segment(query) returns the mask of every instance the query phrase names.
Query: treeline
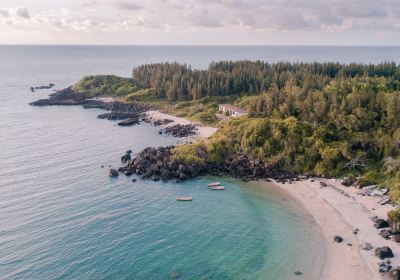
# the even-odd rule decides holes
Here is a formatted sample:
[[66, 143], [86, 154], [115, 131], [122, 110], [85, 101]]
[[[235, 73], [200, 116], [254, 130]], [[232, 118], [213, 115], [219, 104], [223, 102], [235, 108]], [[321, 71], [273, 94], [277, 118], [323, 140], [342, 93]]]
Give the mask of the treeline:
[[[334, 79], [348, 79], [356, 77], [391, 77], [400, 76], [399, 68], [393, 63], [384, 63], [377, 65], [352, 64], [346, 65], [335, 63], [277, 63], [271, 64], [259, 61], [255, 62], [247, 61], [223, 61], [215, 63], [211, 63], [207, 70], [194, 70], [186, 64], [170, 63], [162, 63], [142, 65], [133, 70], [133, 79], [142, 86], [148, 88], [154, 88], [158, 97], [166, 98], [170, 101], [197, 100], [205, 97], [239, 95], [256, 95], [274, 89], [283, 89], [289, 84], [300, 88], [304, 91], [321, 90]], [[396, 89], [400, 89], [399, 83], [391, 85]]]
[[[236, 103], [246, 107], [249, 113], [247, 117], [234, 119], [222, 125], [216, 134], [204, 144], [210, 159], [221, 161], [233, 154], [243, 153], [255, 159], [261, 160], [272, 168], [289, 172], [329, 176], [361, 176], [360, 183], [364, 185], [373, 184], [381, 184], [391, 189], [390, 194], [394, 200], [400, 199], [400, 69], [395, 63], [385, 63], [378, 65], [364, 65], [356, 64], [344, 65], [333, 63], [292, 64], [288, 63], [269, 64], [261, 62], [223, 62], [211, 64], [208, 70], [194, 71], [186, 67], [188, 77], [203, 75], [213, 77], [215, 72], [226, 77], [229, 88], [228, 94], [250, 94]], [[168, 63], [149, 66], [159, 77], [163, 77], [162, 71], [169, 68]], [[214, 80], [210, 78], [196, 81], [206, 86]], [[219, 95], [221, 91], [207, 91], [208, 96]], [[180, 67], [177, 63], [173, 66]]]

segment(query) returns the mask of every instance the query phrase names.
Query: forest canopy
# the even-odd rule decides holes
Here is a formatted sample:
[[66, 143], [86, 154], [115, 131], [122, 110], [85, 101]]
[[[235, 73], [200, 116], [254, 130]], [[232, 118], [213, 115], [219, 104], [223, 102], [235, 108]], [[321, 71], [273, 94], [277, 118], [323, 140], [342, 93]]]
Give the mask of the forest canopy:
[[143, 65], [133, 69], [133, 79], [143, 87], [155, 89], [157, 95], [161, 98], [166, 98], [170, 101], [185, 100], [198, 100], [204, 97], [258, 94], [272, 90], [280, 90], [292, 86], [301, 88], [305, 91], [312, 90], [321, 90], [334, 79], [345, 80], [357, 77], [370, 77], [397, 78], [397, 82], [386, 85], [397, 91], [400, 87], [399, 80], [400, 72], [395, 63], [384, 63], [377, 65], [352, 64], [346, 65], [335, 63], [288, 63], [284, 62], [271, 64], [259, 61], [255, 62], [247, 61], [220, 61], [222, 62], [211, 63], [207, 70], [194, 70], [186, 64], [170, 63], [160, 63]]
[[[77, 84], [75, 88], [91, 96], [110, 95], [120, 96], [131, 102], [163, 102], [178, 112], [197, 120], [215, 123], [215, 115], [218, 103], [229, 102], [246, 109], [248, 113], [247, 117], [235, 118], [221, 125], [218, 131], [210, 140], [194, 145], [203, 145], [210, 161], [220, 161], [232, 154], [243, 153], [255, 159], [260, 159], [273, 168], [295, 173], [331, 176], [361, 176], [360, 184], [382, 184], [391, 188], [391, 196], [395, 199], [400, 198], [400, 67], [393, 63], [385, 62], [377, 65], [326, 63], [274, 63], [243, 61], [223, 61], [210, 64], [206, 70], [196, 70], [185, 64], [171, 63], [162, 63], [143, 65], [133, 69], [133, 78], [120, 78], [113, 76], [101, 76], [87, 77]], [[184, 158], [197, 149], [181, 148], [185, 151]]]
[[207, 70], [192, 70], [189, 66], [171, 63], [145, 65], [134, 69], [132, 78], [143, 87], [152, 87], [159, 98], [165, 98], [172, 102], [182, 100], [200, 100], [224, 96], [236, 99], [236, 104], [247, 109], [249, 116], [231, 120], [221, 125], [218, 131], [205, 145], [208, 152], [209, 160], [222, 160], [231, 154], [243, 153], [253, 158], [262, 160], [273, 168], [289, 172], [331, 176], [361, 176], [360, 184], [384, 184], [391, 187], [391, 196], [397, 200], [400, 196], [400, 69], [395, 63], [384, 63], [377, 65], [326, 63], [270, 63], [245, 61], [233, 62], [228, 61], [211, 64]]

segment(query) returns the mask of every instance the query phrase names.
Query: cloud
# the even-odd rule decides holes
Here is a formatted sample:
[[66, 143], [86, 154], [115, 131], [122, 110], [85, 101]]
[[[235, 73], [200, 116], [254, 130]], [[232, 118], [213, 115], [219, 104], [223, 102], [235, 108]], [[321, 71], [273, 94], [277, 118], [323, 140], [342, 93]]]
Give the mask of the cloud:
[[144, 7], [136, 3], [128, 1], [124, 1], [120, 0], [121, 1], [115, 1], [111, 4], [115, 7], [120, 8], [118, 9], [129, 10], [140, 10]]
[[9, 12], [8, 11], [4, 9], [0, 9], [0, 15], [5, 17], [9, 17]]
[[24, 18], [29, 19], [30, 17], [28, 10], [26, 7], [17, 7], [15, 10], [15, 14], [20, 17]]
[[220, 16], [219, 18], [218, 16], [213, 14], [206, 9], [200, 9], [202, 10], [198, 10], [190, 11], [190, 12], [186, 14], [186, 18], [190, 20], [195, 26], [212, 28], [221, 27], [223, 26], [223, 23]]
[[143, 6], [139, 4], [135, 1], [123, 0], [88, 0], [84, 2], [83, 2], [82, 6], [86, 8], [89, 7], [89, 8], [93, 8], [105, 6], [112, 7], [117, 9], [131, 11], [135, 11], [142, 10]]
[[6, 20], [18, 29], [48, 31], [68, 31], [80, 33], [100, 32], [139, 33], [158, 31], [189, 32], [214, 31], [230, 33], [241, 32], [294, 32], [309, 31], [324, 32], [367, 31], [373, 30], [380, 31], [393, 30], [399, 32], [400, 0], [394, 0], [359, 0], [215, 0], [101, 0], [88, 0], [80, 6], [66, 9], [35, 8], [36, 14], [30, 14], [27, 7], [19, 7], [0, 10], [0, 29], [2, 23], [7, 29]]

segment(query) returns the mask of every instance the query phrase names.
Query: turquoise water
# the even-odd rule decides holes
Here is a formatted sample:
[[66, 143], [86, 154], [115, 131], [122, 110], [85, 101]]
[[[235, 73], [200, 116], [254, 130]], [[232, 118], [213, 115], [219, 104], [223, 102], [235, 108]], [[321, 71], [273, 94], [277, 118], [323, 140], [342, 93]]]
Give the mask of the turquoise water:
[[[363, 62], [387, 60], [399, 61], [399, 48], [347, 48], [204, 47], [0, 47], [0, 175], [0, 279], [169, 279], [174, 272], [184, 279], [318, 279], [318, 270], [324, 261], [320, 233], [308, 215], [291, 199], [277, 189], [245, 184], [231, 179], [206, 177], [181, 184], [144, 181], [133, 183], [125, 176], [115, 179], [107, 178], [108, 166], [119, 167], [119, 157], [128, 149], [138, 151], [148, 146], [175, 144], [177, 139], [158, 135], [158, 129], [145, 124], [128, 128], [117, 127], [114, 122], [97, 119], [98, 109], [85, 110], [80, 107], [50, 107], [40, 108], [27, 105], [31, 101], [44, 97], [52, 91], [29, 92], [29, 87], [52, 83], [61, 88], [74, 83], [83, 75], [105, 73], [129, 76], [132, 67], [146, 62], [175, 61], [186, 62], [203, 69], [212, 60], [246, 58], [250, 59], [304, 61], [315, 59], [350, 62], [352, 58]], [[207, 182], [221, 180], [227, 189], [222, 192], [212, 192], [205, 187]], [[193, 196], [193, 203], [180, 203], [175, 201], [176, 196]], [[304, 271], [304, 276], [295, 277], [293, 271]]]

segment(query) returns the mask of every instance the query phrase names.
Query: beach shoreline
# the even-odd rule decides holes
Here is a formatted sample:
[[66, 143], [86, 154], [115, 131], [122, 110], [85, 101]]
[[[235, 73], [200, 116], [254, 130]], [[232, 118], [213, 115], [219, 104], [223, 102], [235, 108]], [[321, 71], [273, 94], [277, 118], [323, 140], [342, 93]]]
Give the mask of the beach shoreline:
[[184, 118], [175, 116], [155, 110], [150, 110], [145, 112], [148, 118], [155, 120], [161, 120], [168, 119], [174, 121], [164, 127], [175, 125], [177, 124], [184, 125], [193, 124], [197, 126], [196, 135], [187, 137], [185, 138], [189, 140], [205, 139], [211, 137], [217, 130], [217, 128], [209, 126], [204, 126], [200, 125], [197, 123]]
[[[386, 279], [384, 274], [379, 273], [379, 265], [380, 259], [374, 256], [375, 248], [389, 245], [395, 256], [391, 261], [393, 267], [400, 265], [400, 248], [391, 240], [387, 240], [378, 235], [379, 230], [375, 228], [371, 219], [374, 215], [380, 218], [386, 218], [386, 213], [395, 207], [389, 204], [383, 205], [378, 205], [379, 198], [371, 196], [360, 196], [356, 194], [357, 190], [353, 187], [346, 187], [341, 185], [341, 180], [335, 179], [310, 179], [291, 183], [280, 183], [273, 181], [274, 185], [285, 191], [288, 195], [298, 201], [313, 218], [322, 231], [325, 240], [326, 254], [322, 272], [321, 279], [334, 280], [355, 279], [359, 280], [370, 279]], [[367, 241], [373, 245], [373, 250], [362, 250], [361, 245]], [[340, 235], [344, 239], [342, 243], [333, 242], [334, 235]], [[268, 187], [272, 183], [259, 181], [258, 183]], [[328, 186], [321, 188], [320, 181], [326, 182]], [[356, 229], [360, 230], [354, 235]]]

